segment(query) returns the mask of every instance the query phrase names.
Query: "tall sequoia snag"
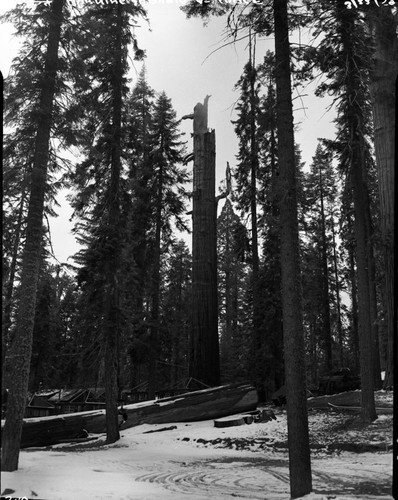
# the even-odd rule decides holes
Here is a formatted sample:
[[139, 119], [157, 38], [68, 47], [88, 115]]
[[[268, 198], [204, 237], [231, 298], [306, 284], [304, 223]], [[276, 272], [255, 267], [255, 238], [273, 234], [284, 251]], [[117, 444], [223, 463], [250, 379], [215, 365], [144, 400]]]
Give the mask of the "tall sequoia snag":
[[287, 401], [289, 455], [290, 484], [291, 497], [295, 498], [310, 493], [312, 486], [306, 394], [306, 378], [302, 313], [302, 307], [297, 210], [295, 160], [290, 65], [290, 55], [287, 8], [287, 0], [274, 0], [275, 46], [277, 105], [277, 122], [278, 144], [283, 145], [278, 151], [279, 180], [278, 195], [280, 214], [282, 292], [283, 328], [285, 359], [285, 377]]
[[192, 273], [192, 328], [191, 351], [190, 376], [210, 386], [219, 385], [220, 379], [218, 325], [217, 276], [216, 219], [215, 176], [215, 132], [207, 130], [207, 97], [203, 106], [200, 102], [195, 106], [194, 115], [194, 156], [193, 179], [193, 226], [192, 249], [193, 262]]
[[33, 166], [31, 176], [30, 197], [28, 210], [25, 245], [23, 255], [20, 289], [20, 301], [17, 315], [15, 336], [9, 354], [11, 359], [10, 368], [12, 372], [9, 378], [10, 382], [5, 425], [2, 437], [2, 471], [15, 471], [18, 467], [19, 451], [24, 413], [27, 399], [34, 321], [37, 287], [42, 246], [43, 228], [42, 224], [47, 176], [50, 132], [52, 123], [53, 105], [58, 64], [58, 51], [60, 40], [62, 17], [62, 12], [64, 0], [53, 0], [51, 8], [49, 32], [44, 70], [41, 81], [40, 106], [40, 113], [38, 117]]

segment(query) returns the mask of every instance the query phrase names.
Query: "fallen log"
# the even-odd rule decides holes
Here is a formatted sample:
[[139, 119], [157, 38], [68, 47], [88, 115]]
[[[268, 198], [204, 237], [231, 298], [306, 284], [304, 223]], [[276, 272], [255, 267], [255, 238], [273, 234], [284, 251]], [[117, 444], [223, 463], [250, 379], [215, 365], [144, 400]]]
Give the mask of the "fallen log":
[[[349, 391], [337, 394], [307, 398], [307, 404], [308, 408], [330, 408], [332, 404], [337, 407], [341, 407], [346, 409], [350, 408], [360, 411], [361, 407], [361, 390], [356, 390], [354, 391]], [[386, 400], [385, 395], [385, 391], [376, 391], [375, 396], [376, 412], [381, 413], [391, 413], [393, 410], [393, 405], [392, 400], [390, 401]]]
[[[254, 387], [248, 384], [232, 384], [186, 393], [178, 396], [128, 405], [124, 406], [123, 410], [127, 415], [127, 419], [123, 423], [122, 429], [128, 428], [142, 424], [161, 424], [165, 423], [198, 421], [223, 417], [233, 414], [251, 411], [256, 409], [258, 399], [257, 392]], [[105, 410], [94, 411], [59, 415], [47, 417], [24, 419], [21, 442], [21, 448], [46, 446], [70, 439], [78, 439], [89, 433], [106, 433], [106, 421]]]
[[[361, 412], [361, 406], [355, 406], [339, 405], [335, 405], [331, 403], [328, 403], [328, 406], [332, 409], [336, 410], [337, 411], [347, 411], [357, 413]], [[376, 407], [376, 413], [377, 415], [384, 414], [392, 414], [393, 412], [393, 407]]]
[[337, 405], [343, 405], [360, 406], [361, 394], [360, 389], [355, 391], [350, 391], [337, 394], [320, 396], [316, 397], [311, 397], [307, 399], [307, 406], [310, 408], [327, 408], [329, 403]]

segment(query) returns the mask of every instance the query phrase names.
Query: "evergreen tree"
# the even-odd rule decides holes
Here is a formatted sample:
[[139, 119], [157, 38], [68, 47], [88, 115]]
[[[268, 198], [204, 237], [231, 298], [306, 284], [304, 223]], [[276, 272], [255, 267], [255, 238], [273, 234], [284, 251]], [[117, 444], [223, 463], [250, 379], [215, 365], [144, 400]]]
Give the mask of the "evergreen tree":
[[245, 226], [244, 226], [235, 212], [229, 199], [227, 198], [217, 221], [217, 238], [219, 309], [220, 351], [221, 375], [222, 380], [230, 382], [244, 378], [240, 367], [239, 357], [248, 356], [242, 343], [238, 341], [242, 310], [243, 290], [242, 286], [247, 266], [245, 262], [247, 256], [250, 252], [250, 248]]
[[[128, 97], [127, 104], [127, 145], [129, 185], [123, 203], [123, 210], [126, 215], [126, 239], [129, 243], [124, 250], [123, 262], [126, 267], [125, 301], [130, 311], [128, 321], [132, 325], [128, 340], [129, 344], [130, 363], [142, 365], [148, 361], [150, 344], [148, 331], [150, 320], [147, 313], [148, 291], [147, 285], [150, 280], [150, 251], [149, 243], [153, 219], [152, 176], [152, 167], [150, 159], [151, 142], [150, 133], [155, 95], [155, 91], [150, 87], [147, 81], [145, 65], [141, 71], [136, 84]], [[131, 385], [136, 385], [133, 379]], [[132, 374], [136, 371], [132, 367]]]
[[186, 243], [182, 240], [170, 242], [163, 279], [164, 288], [161, 312], [161, 321], [163, 333], [163, 358], [168, 368], [168, 374], [165, 378], [171, 386], [177, 386], [188, 377], [189, 351], [189, 334], [191, 326], [191, 281], [192, 259]]
[[377, 164], [378, 183], [380, 203], [380, 234], [383, 247], [383, 273], [385, 278], [384, 291], [384, 312], [386, 321], [387, 340], [381, 343], [383, 347], [385, 369], [386, 373], [384, 387], [393, 386], [394, 289], [394, 253], [393, 249], [394, 241], [394, 181], [395, 170], [394, 165], [394, 146], [396, 117], [396, 79], [398, 71], [398, 41], [396, 32], [397, 20], [389, 7], [371, 9], [366, 12], [367, 20], [371, 27], [375, 42], [371, 75], [370, 85], [372, 100], [372, 106], [374, 125], [374, 139]]
[[318, 59], [321, 70], [325, 72], [329, 80], [320, 86], [319, 94], [327, 90], [339, 97], [337, 125], [338, 129], [338, 140], [340, 144], [340, 164], [346, 174], [353, 202], [354, 212], [355, 255], [357, 271], [358, 308], [362, 398], [362, 418], [366, 421], [373, 421], [376, 417], [374, 401], [374, 351], [375, 331], [373, 327], [376, 321], [374, 285], [370, 272], [374, 268], [372, 241], [372, 223], [370, 213], [370, 201], [368, 175], [370, 160], [369, 138], [371, 133], [370, 127], [370, 109], [368, 85], [369, 65], [367, 43], [368, 37], [362, 21], [356, 12], [346, 8], [343, 1], [339, 0], [334, 6], [317, 6], [315, 10], [326, 8], [318, 18], [322, 22], [317, 29], [329, 34], [320, 45]]
[[149, 154], [149, 160], [152, 166], [152, 176], [151, 180], [153, 201], [154, 231], [151, 255], [152, 275], [151, 292], [151, 326], [150, 349], [149, 384], [148, 392], [150, 398], [154, 399], [157, 379], [158, 337], [160, 305], [160, 280], [161, 248], [162, 238], [170, 237], [172, 228], [170, 223], [174, 219], [179, 230], [186, 228], [181, 216], [185, 208], [183, 198], [184, 192], [183, 185], [187, 180], [186, 170], [181, 168], [185, 151], [183, 144], [179, 140], [181, 135], [178, 131], [178, 122], [170, 100], [163, 91], [159, 96], [154, 106], [151, 128], [151, 150]]
[[301, 288], [297, 210], [296, 178], [291, 85], [288, 16], [286, 0], [274, 0], [275, 50], [275, 68], [277, 103], [277, 130], [278, 144], [283, 144], [283, 148], [278, 148], [278, 166], [279, 170], [278, 197], [280, 218], [282, 302], [286, 389], [287, 395], [289, 454], [290, 486], [292, 499], [310, 492], [312, 488], [306, 397], [306, 383], [303, 324], [301, 305]]
[[[309, 302], [310, 314], [316, 313], [316, 319], [317, 324], [312, 326], [312, 330], [321, 332], [320, 339], [325, 361], [325, 369], [329, 373], [333, 366], [333, 344], [331, 312], [332, 303], [330, 265], [332, 257], [329, 251], [332, 247], [331, 242], [330, 227], [331, 223], [328, 219], [329, 210], [337, 196], [337, 188], [333, 174], [331, 162], [331, 155], [318, 143], [309, 174], [306, 179], [306, 223], [308, 242], [308, 250], [305, 254], [312, 261], [313, 271], [309, 277], [310, 271], [308, 267], [308, 274], [304, 273], [308, 282], [305, 295]], [[312, 250], [312, 258], [307, 254]]]
[[259, 313], [257, 287], [259, 268], [258, 233], [258, 204], [259, 178], [259, 150], [258, 146], [259, 138], [258, 130], [259, 86], [254, 58], [254, 46], [250, 43], [249, 62], [245, 65], [243, 73], [235, 88], [240, 90], [240, 98], [236, 107], [238, 114], [238, 119], [234, 121], [235, 131], [239, 139], [239, 151], [237, 157], [238, 163], [234, 174], [237, 185], [236, 201], [244, 214], [250, 214], [251, 226], [251, 259], [253, 284], [252, 285], [253, 297], [252, 301], [253, 311], [253, 324], [254, 332], [258, 331]]
[[39, 77], [37, 84], [40, 97], [40, 104], [33, 117], [36, 126], [33, 165], [31, 175], [29, 208], [27, 217], [26, 234], [21, 276], [20, 296], [14, 340], [10, 350], [10, 356], [12, 360], [12, 372], [10, 390], [7, 407], [6, 421], [3, 433], [2, 460], [2, 470], [12, 471], [18, 469], [19, 449], [28, 388], [36, 296], [42, 245], [42, 224], [45, 192], [46, 188], [50, 133], [53, 122], [53, 109], [58, 63], [58, 50], [60, 42], [62, 20], [63, 0], [54, 0], [49, 8], [41, 6], [36, 8], [36, 12], [44, 16], [47, 33], [47, 45], [43, 70]]
[[[103, 292], [101, 299], [96, 305], [100, 312], [99, 330], [104, 343], [103, 358], [104, 362], [107, 426], [107, 442], [115, 442], [119, 437], [117, 407], [117, 401], [119, 397], [119, 350], [122, 325], [120, 312], [121, 248], [125, 229], [121, 215], [121, 192], [124, 187], [123, 170], [123, 146], [126, 139], [123, 124], [125, 119], [123, 101], [127, 94], [126, 81], [128, 45], [133, 42], [137, 59], [143, 55], [132, 36], [129, 25], [130, 18], [145, 14], [140, 6], [118, 4], [114, 6], [89, 7], [83, 15], [81, 21], [84, 28], [80, 41], [81, 56], [88, 61], [83, 75], [76, 82], [76, 87], [81, 91], [80, 98], [85, 111], [85, 115], [78, 118], [80, 127], [86, 125], [89, 135], [81, 140], [88, 156], [73, 179], [75, 183], [83, 187], [73, 204], [83, 216], [88, 217], [89, 226], [81, 226], [89, 235], [89, 246], [82, 256], [86, 264], [84, 271], [79, 280], [91, 284], [92, 294], [98, 293], [97, 288], [101, 283]], [[94, 183], [87, 180], [87, 169], [95, 177]], [[87, 203], [90, 199], [95, 202], [92, 209]], [[92, 37], [94, 31], [96, 35], [94, 41]], [[91, 86], [86, 85], [91, 80]]]

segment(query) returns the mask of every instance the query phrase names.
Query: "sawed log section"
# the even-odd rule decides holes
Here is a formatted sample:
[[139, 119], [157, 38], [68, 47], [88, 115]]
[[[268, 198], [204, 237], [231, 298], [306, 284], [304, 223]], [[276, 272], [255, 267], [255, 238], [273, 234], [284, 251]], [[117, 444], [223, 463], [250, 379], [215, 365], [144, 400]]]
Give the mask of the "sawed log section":
[[[142, 424], [160, 424], [164, 423], [197, 421], [218, 418], [238, 413], [251, 411], [256, 409], [258, 401], [257, 392], [254, 387], [248, 384], [231, 384], [183, 394], [178, 396], [128, 405], [124, 406], [124, 410], [127, 414], [127, 421], [123, 423], [121, 430]], [[85, 430], [89, 433], [101, 433], [106, 432], [105, 409], [95, 411], [59, 415], [47, 417], [24, 419], [21, 443], [21, 448], [46, 446], [70, 439], [75, 439], [85, 434]]]

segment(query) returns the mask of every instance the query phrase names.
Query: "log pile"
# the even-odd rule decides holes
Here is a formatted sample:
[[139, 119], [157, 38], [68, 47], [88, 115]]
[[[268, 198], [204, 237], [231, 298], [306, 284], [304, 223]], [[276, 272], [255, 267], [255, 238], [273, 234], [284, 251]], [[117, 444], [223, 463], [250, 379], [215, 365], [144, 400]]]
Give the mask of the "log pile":
[[[188, 422], [219, 418], [239, 413], [252, 411], [256, 409], [258, 398], [255, 388], [248, 384], [233, 384], [188, 393], [173, 397], [127, 405], [122, 409], [127, 415], [127, 419], [123, 424], [123, 429], [146, 423], [151, 424], [158, 424], [176, 422]], [[89, 433], [101, 433], [106, 432], [106, 424], [105, 409], [95, 411], [61, 415], [48, 417], [25, 419], [22, 432], [21, 448], [52, 445], [70, 439], [78, 439]]]

